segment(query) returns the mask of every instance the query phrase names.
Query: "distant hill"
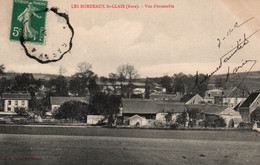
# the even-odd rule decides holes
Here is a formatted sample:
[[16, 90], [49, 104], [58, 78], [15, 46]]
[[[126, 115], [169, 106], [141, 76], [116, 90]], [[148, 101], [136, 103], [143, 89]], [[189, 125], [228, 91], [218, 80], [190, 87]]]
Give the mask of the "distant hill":
[[[253, 71], [248, 73], [246, 72], [237, 73], [233, 75], [231, 74], [229, 75], [229, 79], [232, 84], [240, 84], [240, 82], [242, 86], [246, 86], [249, 91], [251, 92], [256, 90], [260, 90], [260, 71]], [[212, 76], [209, 82], [210, 83], [215, 83], [216, 79], [220, 78], [224, 80], [226, 80], [227, 75], [225, 74], [218, 74], [220, 75], [216, 75]]]
[[[247, 89], [251, 92], [256, 90], [260, 90], [260, 71], [253, 71], [248, 73], [246, 72], [237, 73], [234, 75], [230, 74], [230, 81], [232, 84], [236, 84], [236, 85], [242, 82], [242, 85], [247, 87]], [[60, 75], [52, 74], [34, 73], [32, 73], [35, 79], [37, 79], [50, 80], [50, 79], [58, 77]], [[221, 79], [226, 80], [227, 75], [225, 74], [221, 74], [217, 75], [217, 74], [211, 77], [209, 82], [210, 84], [214, 84], [216, 80], [220, 78]], [[14, 78], [17, 75], [22, 73], [8, 72], [7, 72], [2, 76], [5, 77], [8, 79]], [[145, 78], [140, 78], [135, 81], [135, 82], [144, 84], [145, 82]], [[70, 80], [71, 77], [69, 76], [65, 76], [67, 80]], [[234, 76], [236, 76], [235, 80], [234, 77]], [[243, 79], [244, 77], [244, 81]]]
[[[50, 80], [51, 78], [55, 78], [59, 76], [60, 75], [50, 74], [36, 73], [32, 73], [32, 75], [33, 75], [35, 79], [39, 79]], [[9, 72], [5, 72], [3, 76], [4, 77], [8, 79], [14, 78], [16, 75], [22, 74], [23, 73]]]

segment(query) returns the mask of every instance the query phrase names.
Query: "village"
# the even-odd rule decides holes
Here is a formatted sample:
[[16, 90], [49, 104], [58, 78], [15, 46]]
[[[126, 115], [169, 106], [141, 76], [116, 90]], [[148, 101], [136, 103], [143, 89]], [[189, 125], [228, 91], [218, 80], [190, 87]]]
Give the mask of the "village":
[[[131, 68], [130, 73], [137, 72], [133, 66], [129, 64], [118, 66], [118, 74], [110, 74], [108, 78], [104, 77], [99, 77], [91, 71], [91, 64], [83, 63], [79, 66], [79, 72], [71, 77], [67, 77], [61, 76], [64, 68], [60, 68], [60, 75], [47, 75], [47, 80], [44, 80], [43, 75], [36, 75], [25, 73], [21, 74], [15, 73], [4, 73], [4, 69], [2, 69], [0, 122], [3, 124], [44, 124], [77, 124], [89, 126], [105, 126], [139, 128], [197, 129], [247, 129], [258, 128], [257, 123], [260, 118], [260, 91], [255, 90], [250, 92], [242, 88], [225, 83], [221, 86], [221, 79], [217, 79], [215, 83], [209, 83], [205, 84], [203, 89], [196, 88], [194, 80], [200, 78], [196, 75], [187, 75], [180, 73], [172, 77], [166, 76], [155, 79], [151, 78], [141, 79], [135, 78], [135, 74], [130, 75], [126, 68]], [[178, 90], [176, 86], [180, 86]]]

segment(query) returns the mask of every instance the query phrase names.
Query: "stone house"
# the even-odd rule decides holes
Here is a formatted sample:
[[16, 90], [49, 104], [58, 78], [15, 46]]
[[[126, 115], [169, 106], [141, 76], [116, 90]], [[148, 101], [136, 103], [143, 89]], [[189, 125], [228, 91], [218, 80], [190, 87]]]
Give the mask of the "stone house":
[[30, 93], [2, 93], [2, 103], [3, 107], [1, 111], [2, 114], [16, 114], [15, 112], [15, 108], [21, 107], [27, 109], [28, 109], [29, 105], [29, 100], [31, 100], [31, 96]]

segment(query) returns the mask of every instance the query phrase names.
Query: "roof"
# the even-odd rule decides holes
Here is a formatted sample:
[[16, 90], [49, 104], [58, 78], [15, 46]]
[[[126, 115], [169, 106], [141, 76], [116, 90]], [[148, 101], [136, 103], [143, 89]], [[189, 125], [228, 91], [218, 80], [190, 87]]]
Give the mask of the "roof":
[[259, 92], [253, 92], [255, 93], [251, 93], [248, 98], [244, 101], [240, 107], [249, 107], [257, 97], [259, 94]]
[[30, 93], [2, 93], [2, 99], [4, 100], [9, 99], [18, 100], [22, 99], [20, 100], [30, 100], [31, 98], [31, 97]]
[[179, 101], [180, 99], [180, 97], [175, 94], [150, 94], [150, 99], [159, 100], [166, 100]]
[[128, 119], [130, 120], [134, 118], [136, 118], [147, 119], [138, 115], [135, 115], [131, 117]]
[[241, 98], [249, 96], [248, 95], [245, 91], [240, 89], [241, 88], [233, 87], [235, 88], [231, 88], [223, 92], [225, 93], [224, 96], [224, 97], [233, 98]]
[[180, 100], [180, 102], [187, 102], [197, 94], [187, 94], [183, 96]]
[[86, 103], [90, 102], [89, 101], [89, 97], [88, 96], [86, 97], [50, 97], [51, 106], [52, 105], [61, 105], [66, 102], [71, 101], [80, 101]]
[[183, 103], [172, 103], [161, 101], [154, 100], [136, 99], [122, 99], [123, 105], [123, 113], [140, 114], [155, 114], [157, 113], [170, 111], [174, 113], [176, 113], [183, 112], [185, 109], [185, 104]]
[[157, 103], [157, 105], [159, 112], [169, 112], [176, 113], [180, 113], [185, 111], [185, 104], [183, 103]]
[[218, 115], [227, 109], [227, 106], [213, 105], [204, 105], [202, 108], [202, 112], [208, 114], [214, 114]]

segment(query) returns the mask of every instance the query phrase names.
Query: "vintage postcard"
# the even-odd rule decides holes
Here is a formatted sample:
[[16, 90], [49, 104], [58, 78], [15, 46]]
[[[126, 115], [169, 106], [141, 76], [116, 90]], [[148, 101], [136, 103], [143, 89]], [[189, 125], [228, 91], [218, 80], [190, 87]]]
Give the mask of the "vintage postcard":
[[0, 164], [135, 164], [260, 164], [260, 134], [255, 129], [259, 131], [260, 113], [260, 13], [259, 9], [260, 1], [253, 0], [124, 0], [1, 0], [0, 54], [0, 145], [4, 152], [0, 152]]

